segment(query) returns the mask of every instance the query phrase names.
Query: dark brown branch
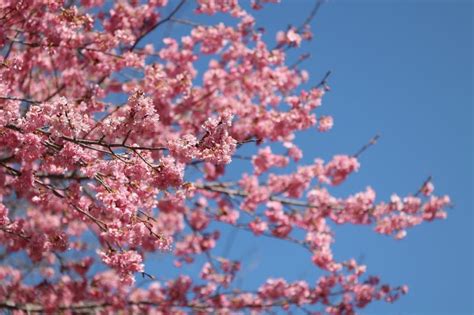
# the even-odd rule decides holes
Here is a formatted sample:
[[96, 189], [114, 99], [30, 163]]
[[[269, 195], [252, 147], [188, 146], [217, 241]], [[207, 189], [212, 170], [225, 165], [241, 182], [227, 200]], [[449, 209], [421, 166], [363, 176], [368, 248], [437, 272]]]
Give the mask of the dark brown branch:
[[0, 166], [4, 167], [11, 175], [16, 176], [20, 176], [21, 174], [21, 172], [13, 168], [2, 162], [0, 162]]
[[[90, 219], [103, 231], [107, 231], [107, 224], [99, 219], [93, 216], [86, 211], [83, 210], [77, 206], [70, 202], [68, 196], [60, 192], [59, 189], [36, 178], [33, 181], [37, 184], [47, 189], [53, 193], [53, 194], [59, 198], [67, 200], [69, 205], [82, 214], [86, 216]], [[8, 170], [11, 175], [15, 176], [20, 176], [22, 175], [21, 171], [15, 169], [1, 162], [0, 161], [0, 166], [1, 166]]]
[[[124, 304], [127, 306], [134, 306], [153, 307], [158, 308], [162, 307], [169, 308], [188, 308], [202, 311], [217, 310], [220, 308], [203, 302], [185, 302], [170, 304], [164, 300], [162, 303], [147, 301], [128, 301]], [[55, 311], [72, 311], [75, 313], [88, 313], [96, 311], [103, 308], [114, 307], [114, 305], [107, 303], [94, 303], [90, 303], [67, 305], [69, 306], [64, 305], [56, 307]], [[19, 304], [9, 301], [0, 302], [0, 309], [18, 310], [29, 313], [43, 313], [47, 310], [42, 305], [31, 303]], [[298, 305], [299, 302], [285, 299], [282, 299], [273, 303], [266, 303], [248, 304], [243, 306], [242, 309], [247, 308], [261, 309], [286, 306], [287, 305]], [[238, 291], [234, 292], [226, 292], [209, 297], [210, 299], [218, 297], [220, 295], [233, 295], [238, 296], [245, 293], [258, 294], [255, 292], [245, 292]]]
[[330, 90], [327, 82], [329, 78], [332, 73], [332, 71], [327, 71], [325, 75], [321, 81], [316, 86], [316, 88], [321, 88], [321, 87], [326, 91]]
[[359, 149], [356, 153], [352, 155], [355, 158], [357, 158], [364, 152], [369, 148], [377, 143], [377, 142], [381, 135], [377, 134], [372, 138], [371, 138], [369, 142]]
[[304, 29], [305, 26], [310, 24], [313, 19], [314, 19], [325, 0], [317, 0], [313, 8], [310, 13], [304, 21], [297, 30], [300, 32]]
[[297, 61], [290, 66], [289, 67], [290, 69], [294, 69], [300, 64], [309, 58], [312, 55], [309, 53], [305, 53], [303, 54], [299, 57]]
[[46, 97], [42, 102], [46, 102], [50, 100], [61, 92], [66, 86], [67, 85], [63, 84], [58, 88], [57, 87], [56, 91]]
[[38, 173], [40, 174], [35, 174], [36, 177], [41, 178], [57, 179], [66, 180], [75, 180], [79, 181], [86, 180], [90, 180], [93, 179], [87, 176], [83, 176], [77, 175], [73, 173], [74, 174], [65, 175], [67, 174], [56, 174], [42, 173]]
[[203, 27], [207, 27], [209, 25], [202, 24], [188, 20], [184, 19], [170, 18], [169, 20], [174, 23], [175, 23], [192, 26], [195, 27], [199, 27], [199, 26]]
[[[100, 139], [97, 140], [79, 139], [66, 136], [61, 136], [60, 138], [66, 141], [81, 145], [86, 145], [91, 149], [96, 149], [90, 145], [95, 145], [103, 147], [107, 149], [118, 148], [122, 148], [134, 151], [137, 150], [156, 151], [160, 151], [167, 150], [167, 148], [163, 147], [134, 146], [127, 145], [123, 143], [107, 143]], [[14, 125], [9, 124], [4, 127], [19, 132], [23, 132], [22, 129]], [[47, 131], [41, 129], [37, 129], [37, 132], [41, 133], [47, 136], [51, 136], [51, 133]]]
[[30, 236], [27, 236], [20, 233], [21, 234], [19, 234], [7, 229], [8, 228], [0, 227], [0, 231], [1, 231], [5, 233], [10, 234], [23, 239], [28, 241], [29, 239], [30, 241]]
[[[223, 193], [232, 196], [246, 197], [249, 195], [245, 191], [236, 189], [226, 188], [222, 186], [202, 184], [198, 183], [193, 184], [197, 189], [202, 189], [214, 192]], [[294, 206], [312, 208], [317, 208], [317, 207], [308, 203], [301, 201], [293, 199], [285, 198], [274, 196], [270, 196], [268, 200], [280, 202], [283, 204], [286, 204]]]
[[422, 192], [424, 188], [428, 183], [432, 181], [432, 176], [430, 176], [432, 175], [428, 176], [426, 180], [423, 183], [416, 193], [414, 195], [415, 197], [419, 196]]
[[34, 100], [33, 100], [22, 98], [6, 96], [0, 96], [0, 100], [6, 100], [19, 101], [34, 104], [39, 104], [42, 102]]
[[134, 43], [130, 48], [129, 51], [133, 51], [142, 39], [144, 38], [150, 33], [160, 26], [168, 21], [179, 11], [181, 7], [185, 4], [186, 0], [181, 0], [180, 2], [170, 14], [165, 18], [159, 21], [146, 31], [137, 38]]

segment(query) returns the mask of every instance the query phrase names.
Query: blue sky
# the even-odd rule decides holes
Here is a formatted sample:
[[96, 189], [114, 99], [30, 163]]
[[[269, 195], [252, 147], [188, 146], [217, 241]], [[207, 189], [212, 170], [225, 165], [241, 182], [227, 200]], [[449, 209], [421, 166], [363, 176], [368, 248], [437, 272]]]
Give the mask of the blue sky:
[[[299, 67], [309, 70], [313, 84], [317, 83], [327, 70], [333, 71], [330, 81], [332, 90], [325, 98], [320, 112], [334, 116], [335, 126], [331, 132], [322, 134], [312, 131], [299, 134], [297, 143], [304, 149], [304, 163], [310, 163], [316, 157], [327, 159], [338, 153], [352, 154], [378, 132], [381, 136], [380, 142], [362, 155], [360, 171], [332, 193], [343, 196], [362, 190], [369, 185], [375, 189], [379, 200], [387, 200], [393, 192], [403, 195], [415, 192], [428, 175], [433, 175], [437, 194], [449, 194], [454, 204], [446, 220], [423, 225], [410, 230], [406, 239], [399, 241], [374, 233], [370, 227], [339, 226], [336, 230], [335, 256], [339, 259], [360, 258], [368, 266], [368, 273], [380, 275], [387, 283], [409, 285], [410, 293], [394, 304], [376, 303], [363, 310], [361, 314], [473, 314], [473, 271], [472, 132], [472, 74], [473, 4], [468, 1], [344, 1], [332, 0], [324, 4], [313, 23], [314, 40], [299, 50], [313, 55]], [[284, 277], [290, 280], [304, 279], [313, 284], [320, 274], [303, 250], [277, 240], [253, 237], [245, 232], [238, 232], [231, 237], [234, 242], [229, 256], [244, 259], [242, 275], [238, 281], [244, 288], [254, 288], [270, 277]], [[269, 41], [273, 41], [275, 32], [290, 24], [299, 25], [312, 7], [314, 1], [295, 0], [267, 6], [256, 14], [258, 24], [266, 27]], [[178, 272], [167, 267], [159, 259], [151, 271], [166, 278]], [[193, 19], [192, 9], [189, 5], [178, 17]], [[150, 40], [160, 40], [158, 31]], [[192, 273], [194, 269], [183, 269], [182, 272]], [[241, 170], [235, 169], [231, 174], [237, 175]]]

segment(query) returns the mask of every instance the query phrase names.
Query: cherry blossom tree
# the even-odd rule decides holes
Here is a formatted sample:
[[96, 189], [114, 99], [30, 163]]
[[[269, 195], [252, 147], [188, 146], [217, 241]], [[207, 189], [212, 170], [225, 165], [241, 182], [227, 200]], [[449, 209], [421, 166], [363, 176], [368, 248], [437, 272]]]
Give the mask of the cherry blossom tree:
[[[291, 26], [275, 34], [276, 45], [263, 42], [264, 29], [258, 26], [251, 13], [279, 1], [259, 0], [239, 4], [237, 0], [121, 1], [0, 0], [0, 308], [14, 314], [45, 313], [90, 313], [111, 314], [121, 311], [132, 314], [231, 313], [255, 313], [292, 310], [310, 313], [351, 314], [375, 300], [392, 302], [408, 291], [406, 285], [386, 285], [376, 276], [366, 275], [366, 267], [353, 259], [336, 262], [331, 252], [335, 237], [331, 224], [365, 225], [377, 232], [402, 240], [407, 229], [427, 221], [445, 218], [450, 197], [434, 195], [431, 179], [427, 179], [416, 192], [403, 198], [395, 194], [385, 202], [376, 201], [376, 193], [371, 187], [345, 198], [335, 197], [329, 191], [359, 169], [359, 156], [377, 140], [377, 136], [353, 155], [337, 155], [327, 162], [317, 158], [309, 165], [300, 165], [303, 152], [294, 142], [296, 132], [312, 128], [315, 133], [331, 130], [334, 118], [317, 113], [325, 93], [329, 92], [329, 74], [315, 82], [299, 65], [306, 55], [293, 63], [287, 55], [312, 37], [309, 25], [322, 3], [318, 0], [301, 25]], [[284, 279], [270, 279], [250, 291], [239, 289], [234, 280], [243, 262], [216, 255], [214, 249], [222, 237], [214, 222], [251, 233], [256, 237], [271, 237], [307, 249], [307, 258], [324, 273], [320, 278], [289, 282]], [[179, 277], [161, 282], [145, 259], [157, 251], [174, 258], [175, 265], [184, 271]], [[183, 24], [188, 34], [150, 42], [150, 34], [163, 25]], [[234, 21], [204, 24], [177, 18], [184, 6], [193, 7], [193, 14]], [[247, 164], [233, 180], [224, 179], [236, 159]], [[199, 264], [200, 274], [185, 274], [189, 264]], [[254, 147], [255, 155], [242, 156], [241, 147]], [[197, 63], [206, 60], [207, 66], [198, 68]], [[147, 280], [139, 287], [137, 279]]]

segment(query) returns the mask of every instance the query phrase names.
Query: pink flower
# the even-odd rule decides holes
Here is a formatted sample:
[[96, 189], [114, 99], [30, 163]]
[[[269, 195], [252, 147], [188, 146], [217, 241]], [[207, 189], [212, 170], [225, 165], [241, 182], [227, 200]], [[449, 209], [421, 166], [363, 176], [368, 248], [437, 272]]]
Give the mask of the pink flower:
[[321, 116], [318, 121], [319, 125], [318, 126], [318, 130], [322, 132], [325, 132], [330, 130], [333, 126], [333, 118], [330, 116]]
[[100, 251], [98, 253], [104, 263], [118, 272], [121, 277], [122, 282], [127, 285], [132, 285], [134, 282], [133, 273], [138, 272], [144, 272], [144, 266], [142, 262], [143, 258], [135, 251], [128, 251], [120, 253], [110, 251], [106, 252]]
[[192, 212], [190, 216], [190, 223], [193, 228], [194, 229], [199, 231], [205, 229], [211, 220], [209, 218], [204, 211], [198, 209], [198, 210]]
[[331, 178], [331, 182], [333, 185], [337, 185], [343, 182], [349, 174], [358, 170], [360, 166], [356, 158], [344, 155], [336, 155], [325, 167], [325, 172], [327, 177]]
[[285, 142], [284, 145], [288, 150], [288, 156], [294, 160], [296, 162], [298, 162], [303, 156], [301, 149], [300, 149], [295, 145], [289, 142]]
[[425, 183], [422, 188], [421, 191], [425, 196], [429, 196], [433, 193], [434, 189], [434, 186], [430, 180], [429, 182]]
[[295, 28], [290, 28], [286, 33], [281, 31], [277, 33], [277, 41], [280, 45], [284, 45], [286, 44], [292, 46], [300, 46], [302, 39], [302, 38], [297, 32]]
[[161, 189], [165, 189], [169, 187], [177, 187], [182, 184], [183, 180], [184, 172], [184, 165], [180, 163], [175, 161], [172, 157], [165, 157], [160, 160], [160, 163], [156, 169], [155, 176], [153, 180], [157, 187]]
[[254, 211], [258, 205], [267, 201], [269, 197], [269, 193], [270, 193], [266, 187], [260, 187], [258, 182], [258, 178], [255, 176], [250, 176], [245, 174], [239, 182], [240, 185], [248, 194], [241, 206], [242, 209], [249, 211]]
[[268, 224], [264, 221], [263, 221], [258, 218], [249, 223], [248, 225], [249, 227], [255, 235], [260, 235], [268, 229]]
[[254, 166], [255, 171], [255, 175], [259, 175], [267, 170], [272, 167], [283, 167], [287, 165], [289, 161], [286, 157], [279, 155], [273, 154], [270, 147], [265, 147], [264, 149], [260, 149], [257, 156], [252, 157], [252, 163]]
[[231, 137], [228, 129], [231, 125], [232, 117], [229, 113], [225, 113], [218, 119], [209, 118], [202, 127], [206, 132], [206, 133], [199, 142], [197, 146], [199, 150], [199, 156], [200, 158], [215, 164], [228, 164], [232, 159], [232, 155], [236, 148], [236, 140]]

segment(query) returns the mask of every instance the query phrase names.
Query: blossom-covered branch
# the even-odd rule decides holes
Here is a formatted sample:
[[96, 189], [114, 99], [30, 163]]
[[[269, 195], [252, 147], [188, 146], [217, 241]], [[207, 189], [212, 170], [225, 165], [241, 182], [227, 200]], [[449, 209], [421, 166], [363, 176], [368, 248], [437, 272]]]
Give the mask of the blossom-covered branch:
[[[298, 69], [309, 53], [295, 59], [292, 53], [313, 38], [309, 26], [324, 2], [316, 0], [306, 19], [275, 33], [275, 43], [268, 43], [252, 12], [273, 4], [277, 0], [256, 0], [248, 3], [231, 0], [168, 1], [164, 0], [106, 2], [102, 0], [63, 1], [37, 0], [24, 1], [0, 0], [0, 308], [18, 314], [41, 313], [164, 313], [231, 314], [239, 312], [298, 311], [308, 313], [351, 314], [377, 300], [392, 302], [408, 291], [405, 286], [383, 284], [378, 277], [366, 275], [366, 267], [352, 259], [336, 260], [331, 247], [336, 238], [331, 223], [366, 225], [380, 233], [403, 239], [408, 229], [422, 223], [446, 217], [445, 208], [450, 206], [449, 196], [435, 196], [431, 177], [414, 194], [403, 197], [393, 194], [388, 201], [380, 201], [371, 187], [345, 197], [336, 197], [330, 192], [359, 170], [361, 155], [378, 140], [378, 135], [352, 155], [338, 154], [326, 161], [313, 157], [303, 166], [303, 152], [296, 143], [299, 131], [327, 132], [334, 126], [334, 118], [319, 112], [324, 95], [329, 92], [329, 70], [322, 79], [312, 79], [307, 71]], [[236, 229], [303, 247], [309, 260], [321, 273], [320, 278], [289, 282], [282, 278], [268, 279], [252, 290], [241, 290], [236, 280], [247, 263], [219, 256], [217, 249], [225, 229]], [[156, 255], [170, 256], [180, 276], [170, 277], [163, 269], [153, 270]], [[180, 30], [184, 36], [152, 37], [165, 22]], [[203, 22], [187, 15], [215, 16]], [[141, 275], [143, 286], [136, 282]]]

